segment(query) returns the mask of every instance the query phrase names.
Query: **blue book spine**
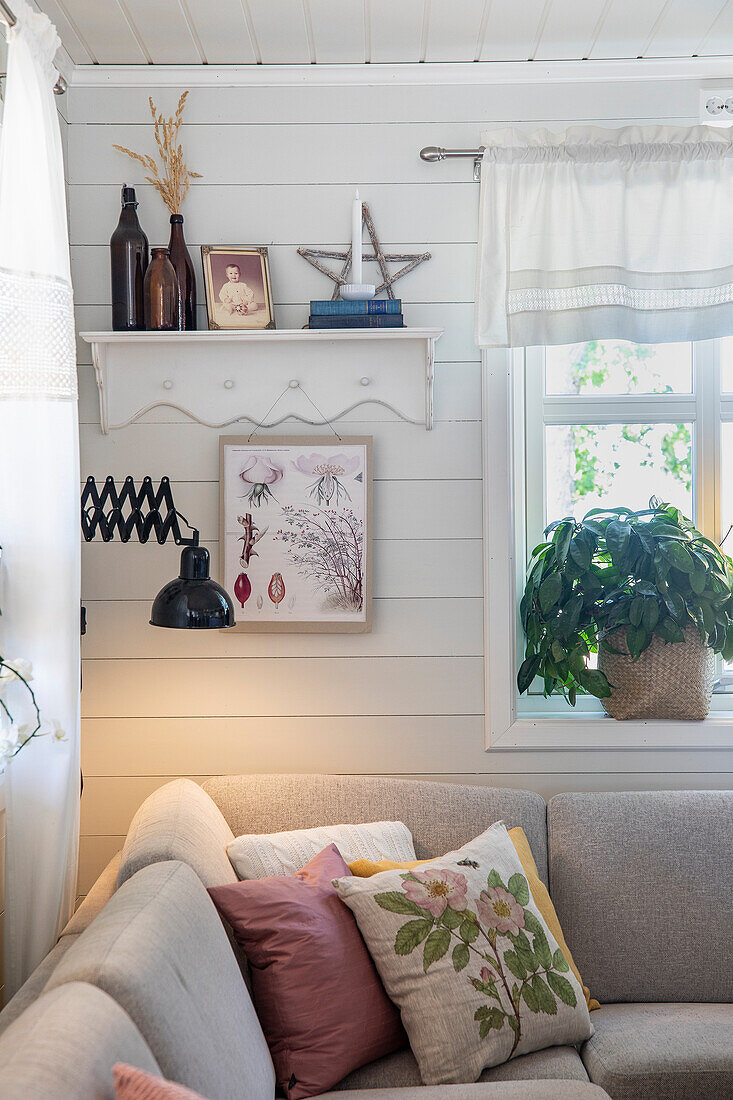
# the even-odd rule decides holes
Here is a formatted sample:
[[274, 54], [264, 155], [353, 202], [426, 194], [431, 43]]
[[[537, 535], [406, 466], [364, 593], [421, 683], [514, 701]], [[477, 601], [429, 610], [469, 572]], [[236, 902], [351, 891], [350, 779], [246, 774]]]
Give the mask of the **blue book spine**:
[[404, 327], [403, 315], [400, 313], [392, 314], [375, 314], [323, 316], [311, 316], [309, 320], [309, 328], [317, 328], [321, 329], [330, 328], [334, 329], [341, 328], [393, 328]]
[[366, 315], [398, 314], [401, 312], [401, 299], [373, 299], [371, 300], [345, 301], [346, 300], [311, 301], [311, 314], [315, 316]]

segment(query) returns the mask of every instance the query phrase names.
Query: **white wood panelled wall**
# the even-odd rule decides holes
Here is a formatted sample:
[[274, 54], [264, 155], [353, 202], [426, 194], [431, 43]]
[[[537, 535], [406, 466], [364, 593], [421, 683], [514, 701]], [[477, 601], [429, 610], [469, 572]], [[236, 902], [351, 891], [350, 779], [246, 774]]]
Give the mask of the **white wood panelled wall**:
[[[84, 644], [82, 853], [79, 890], [83, 895], [122, 840], [134, 811], [147, 794], [172, 776], [251, 771], [322, 771], [416, 776], [534, 788], [546, 797], [560, 790], [730, 786], [733, 779], [733, 752], [485, 752], [483, 748], [480, 362], [471, 336], [478, 193], [469, 161], [427, 166], [417, 156], [422, 145], [475, 146], [483, 125], [507, 122], [551, 126], [580, 121], [696, 123], [699, 85], [694, 79], [616, 82], [406, 87], [195, 87], [190, 96], [182, 138], [189, 166], [203, 173], [184, 205], [187, 238], [195, 257], [200, 243], [270, 244], [278, 326], [295, 328], [306, 321], [308, 299], [329, 294], [329, 284], [296, 254], [297, 245], [343, 245], [348, 234], [350, 198], [357, 183], [370, 204], [382, 242], [392, 250], [432, 250], [433, 259], [399, 284], [409, 324], [445, 327], [438, 349], [434, 432], [396, 422], [383, 411], [356, 414], [348, 429], [375, 436], [375, 569], [374, 633], [359, 636], [200, 634], [156, 630], [147, 624], [152, 596], [178, 570], [176, 548], [94, 543], [83, 548], [83, 590], [89, 625]], [[141, 219], [152, 244], [167, 242], [168, 222], [161, 201], [112, 142], [140, 150], [151, 148], [146, 87], [72, 87], [68, 94], [68, 177], [73, 270], [79, 330], [109, 328], [108, 238], [117, 220], [121, 182], [137, 184]], [[178, 506], [199, 528], [217, 560], [218, 433], [159, 412], [144, 423], [102, 437], [89, 349], [79, 346], [82, 475], [170, 475]], [[166, 111], [174, 108], [178, 89], [155, 88], [155, 101]], [[206, 356], [201, 361], [201, 387], [207, 384]]]

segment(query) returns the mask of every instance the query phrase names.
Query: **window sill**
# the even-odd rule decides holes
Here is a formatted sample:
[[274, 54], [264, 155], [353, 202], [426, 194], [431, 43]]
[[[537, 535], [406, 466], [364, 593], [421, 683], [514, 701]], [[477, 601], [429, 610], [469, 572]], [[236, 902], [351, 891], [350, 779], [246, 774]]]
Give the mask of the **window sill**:
[[491, 722], [487, 723], [486, 749], [566, 750], [573, 749], [614, 750], [640, 749], [677, 750], [714, 750], [733, 748], [733, 713], [718, 712], [699, 722], [662, 720], [618, 721], [609, 717], [586, 714], [571, 715], [561, 718], [554, 716], [524, 716], [517, 718], [504, 728]]

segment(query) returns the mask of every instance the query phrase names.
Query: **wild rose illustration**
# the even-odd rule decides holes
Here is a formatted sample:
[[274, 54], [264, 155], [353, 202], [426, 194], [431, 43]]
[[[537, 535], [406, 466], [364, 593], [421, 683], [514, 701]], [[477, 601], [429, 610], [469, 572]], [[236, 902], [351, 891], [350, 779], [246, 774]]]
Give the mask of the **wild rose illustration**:
[[262, 435], [258, 440], [250, 437], [222, 437], [220, 452], [222, 582], [233, 597], [236, 629], [244, 630], [361, 632], [371, 629], [370, 601], [371, 579], [371, 439], [367, 437], [283, 437]]
[[476, 993], [478, 1001], [474, 1016], [482, 1040], [494, 1029], [510, 1028], [513, 1033], [512, 1055], [519, 1044], [526, 1013], [556, 1015], [558, 1000], [573, 1009], [577, 1003], [576, 992], [565, 976], [570, 967], [561, 949], [551, 950], [543, 925], [529, 908], [530, 892], [526, 878], [520, 873], [513, 874], [505, 885], [495, 868], [488, 875], [485, 886], [471, 902], [467, 876], [452, 869], [434, 866], [402, 875], [402, 889], [375, 894], [374, 900], [385, 911], [410, 917], [397, 931], [393, 951], [403, 957], [422, 947], [422, 967], [425, 972], [452, 949], [451, 962], [456, 973], [467, 970], [467, 978]]
[[337, 506], [343, 501], [351, 501], [351, 497], [341, 479], [348, 475], [358, 475], [361, 457], [357, 454], [350, 457], [344, 454], [338, 454], [327, 457], [319, 453], [314, 453], [308, 456], [302, 455], [292, 463], [293, 469], [310, 476], [316, 475], [316, 480], [308, 488], [309, 495], [319, 505], [330, 506], [332, 499]]
[[251, 486], [247, 496], [250, 506], [255, 507], [274, 499], [270, 486], [280, 481], [284, 475], [284, 470], [280, 465], [266, 456], [251, 456], [244, 465], [239, 475], [244, 484]]

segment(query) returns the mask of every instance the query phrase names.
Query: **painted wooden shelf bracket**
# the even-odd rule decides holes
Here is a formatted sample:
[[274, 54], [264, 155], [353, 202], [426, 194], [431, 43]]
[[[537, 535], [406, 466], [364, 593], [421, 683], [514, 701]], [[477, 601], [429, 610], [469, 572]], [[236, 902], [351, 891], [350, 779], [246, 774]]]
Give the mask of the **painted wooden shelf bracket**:
[[133, 424], [157, 408], [172, 408], [205, 427], [224, 428], [241, 422], [272, 429], [289, 420], [316, 426], [336, 422], [363, 406], [382, 406], [404, 421], [432, 429], [435, 344], [444, 330], [406, 328], [393, 330], [268, 330], [248, 332], [197, 331], [191, 332], [82, 332], [81, 337], [91, 345], [99, 397], [101, 430], [105, 434]]

